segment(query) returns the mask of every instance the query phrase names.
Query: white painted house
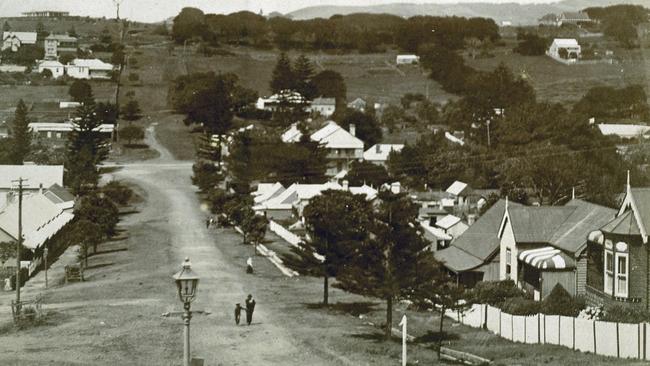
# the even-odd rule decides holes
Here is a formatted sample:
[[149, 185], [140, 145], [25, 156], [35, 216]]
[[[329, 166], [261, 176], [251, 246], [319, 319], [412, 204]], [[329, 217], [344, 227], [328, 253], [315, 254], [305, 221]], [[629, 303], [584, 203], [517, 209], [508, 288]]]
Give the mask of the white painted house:
[[598, 128], [603, 135], [613, 135], [617, 136], [621, 138], [637, 138], [641, 137], [646, 138], [650, 138], [650, 126], [643, 125], [627, 124], [597, 124]]
[[2, 39], [2, 45], [0, 48], [0, 50], [4, 51], [9, 49], [13, 52], [17, 52], [20, 47], [24, 45], [35, 45], [37, 41], [37, 32], [3, 32]]
[[[335, 176], [344, 170], [349, 171], [349, 167], [352, 161], [357, 161], [363, 159], [364, 147], [363, 141], [356, 137], [356, 128], [354, 124], [350, 125], [349, 131], [343, 128], [333, 121], [327, 121], [325, 126], [310, 135], [311, 140], [316, 141], [323, 145], [327, 150], [328, 168], [326, 174], [331, 177]], [[286, 143], [294, 143], [300, 141], [302, 134], [295, 123], [290, 128], [282, 134], [282, 140]]]
[[[550, 56], [557, 59], [568, 59], [575, 60], [579, 59], [581, 55], [581, 47], [576, 39], [555, 38], [546, 54]], [[564, 58], [559, 54], [563, 49], [567, 51], [567, 56]]]
[[72, 78], [79, 79], [111, 79], [114, 68], [112, 64], [104, 62], [98, 59], [75, 59], [67, 65], [65, 67], [66, 74]]
[[397, 55], [396, 58], [396, 64], [400, 65], [407, 64], [418, 64], [420, 59], [420, 57], [416, 55], [410, 54], [405, 54], [403, 55]]
[[311, 103], [311, 105], [309, 109], [311, 113], [316, 113], [322, 116], [326, 117], [330, 117], [335, 112], [336, 106], [336, 102], [335, 98], [326, 98], [320, 97], [314, 99]]
[[376, 144], [364, 152], [363, 157], [364, 160], [372, 163], [378, 165], [385, 166], [391, 152], [400, 152], [404, 148], [404, 144]]
[[38, 65], [38, 72], [43, 74], [43, 71], [48, 70], [52, 73], [52, 78], [57, 79], [65, 75], [65, 66], [61, 63], [57, 61], [49, 61], [41, 61]]

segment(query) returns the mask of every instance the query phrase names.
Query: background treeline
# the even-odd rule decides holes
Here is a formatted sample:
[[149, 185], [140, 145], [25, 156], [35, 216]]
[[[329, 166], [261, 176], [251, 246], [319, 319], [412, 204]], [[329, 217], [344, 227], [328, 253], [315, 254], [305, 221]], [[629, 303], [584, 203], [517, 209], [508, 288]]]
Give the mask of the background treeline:
[[498, 27], [492, 19], [477, 18], [417, 16], [406, 19], [388, 14], [365, 14], [335, 15], [327, 19], [293, 20], [281, 17], [267, 18], [253, 13], [244, 11], [227, 15], [213, 14], [205, 14], [200, 10], [193, 8], [184, 8], [174, 20], [172, 36], [176, 42], [182, 43], [188, 40], [200, 40], [216, 45], [222, 43], [251, 46], [265, 48], [277, 47], [283, 49], [322, 50], [357, 50], [361, 52], [378, 52], [394, 45], [405, 51], [414, 52], [423, 44], [433, 42], [452, 49], [464, 48], [465, 39], [472, 38], [494, 41], [499, 40]]

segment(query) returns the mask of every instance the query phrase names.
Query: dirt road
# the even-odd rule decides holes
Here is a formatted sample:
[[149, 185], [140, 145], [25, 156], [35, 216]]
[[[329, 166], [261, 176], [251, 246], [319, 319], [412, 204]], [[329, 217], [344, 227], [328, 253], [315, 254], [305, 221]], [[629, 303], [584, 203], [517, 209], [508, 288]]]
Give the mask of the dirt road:
[[[341, 363], [330, 359], [318, 358], [290, 335], [285, 327], [290, 325], [276, 323], [277, 318], [262, 302], [256, 309], [252, 326], [234, 326], [233, 314], [235, 303], [242, 303], [248, 292], [246, 282], [250, 277], [223, 255], [218, 246], [222, 244], [214, 231], [206, 230], [205, 221], [206, 214], [201, 211], [195, 189], [191, 184], [191, 162], [175, 160], [169, 152], [155, 140], [151, 128], [147, 133], [147, 143], [160, 152], [160, 158], [136, 164], [125, 165], [113, 175], [118, 179], [133, 182], [147, 192], [147, 208], [132, 219], [145, 222], [153, 220], [164, 224], [159, 228], [170, 235], [172, 267], [168, 268], [170, 275], [177, 270], [185, 256], [190, 258], [194, 269], [201, 277], [197, 300], [192, 304], [193, 309], [212, 311], [211, 315], [193, 317], [191, 335], [194, 355], [205, 359], [207, 365], [328, 365]], [[181, 308], [176, 298], [169, 300], [171, 307]]]

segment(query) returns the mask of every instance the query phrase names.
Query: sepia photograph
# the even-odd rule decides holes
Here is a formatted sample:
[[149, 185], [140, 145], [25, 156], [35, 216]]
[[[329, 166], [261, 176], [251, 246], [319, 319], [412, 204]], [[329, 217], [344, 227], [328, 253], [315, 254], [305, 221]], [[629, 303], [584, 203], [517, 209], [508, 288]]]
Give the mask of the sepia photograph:
[[0, 0], [0, 366], [75, 365], [195, 366], [650, 365], [650, 0]]

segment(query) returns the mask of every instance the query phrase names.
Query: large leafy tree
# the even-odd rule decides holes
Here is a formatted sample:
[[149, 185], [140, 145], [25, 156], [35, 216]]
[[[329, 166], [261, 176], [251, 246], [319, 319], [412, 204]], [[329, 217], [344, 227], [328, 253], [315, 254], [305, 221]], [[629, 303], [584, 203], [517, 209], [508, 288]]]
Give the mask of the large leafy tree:
[[386, 301], [386, 316], [385, 333], [386, 339], [390, 339], [393, 325], [392, 318], [393, 304], [396, 299], [408, 297], [425, 283], [433, 278], [438, 265], [433, 257], [432, 252], [425, 249], [430, 245], [417, 230], [417, 223], [418, 207], [403, 194], [395, 194], [385, 191], [380, 193], [380, 204], [375, 216], [375, 222], [370, 226], [373, 234], [368, 240], [361, 241], [359, 250], [355, 252], [352, 262], [345, 267], [337, 276], [340, 287], [348, 291], [364, 295], [377, 297]]
[[181, 11], [174, 19], [172, 29], [172, 37], [178, 44], [196, 37], [203, 37], [206, 33], [207, 29], [205, 19], [205, 14], [197, 8], [185, 7]]
[[377, 120], [374, 116], [355, 110], [350, 109], [345, 112], [343, 117], [340, 122], [340, 126], [348, 130], [351, 124], [355, 124], [356, 136], [363, 141], [366, 147], [372, 146], [381, 141], [382, 135], [382, 131]]
[[289, 58], [283, 51], [278, 57], [276, 64], [272, 72], [272, 78], [270, 82], [270, 88], [273, 93], [279, 93], [284, 90], [296, 90], [297, 88], [296, 76], [293, 69]]
[[291, 267], [301, 273], [323, 278], [323, 304], [327, 305], [329, 301], [329, 277], [336, 277], [360, 250], [364, 241], [368, 240], [369, 233], [368, 229], [372, 222], [372, 206], [363, 195], [354, 195], [347, 191], [328, 190], [312, 199], [303, 212], [309, 237], [301, 248], [292, 248], [292, 254], [285, 256], [284, 262]]
[[70, 86], [69, 90], [69, 94], [73, 99], [76, 102], [84, 103], [85, 102], [93, 99], [93, 95], [92, 88], [88, 82], [83, 80], [74, 80]]
[[32, 142], [32, 136], [29, 127], [29, 120], [27, 107], [22, 99], [20, 99], [15, 110], [13, 122], [11, 130], [12, 134], [12, 139], [11, 160], [13, 164], [22, 165], [25, 159], [30, 153]]
[[353, 161], [349, 171], [345, 178], [348, 180], [350, 185], [355, 186], [360, 186], [364, 184], [370, 185], [374, 187], [380, 187], [382, 184], [390, 182], [390, 178], [385, 167], [374, 164], [368, 161]]
[[345, 81], [341, 74], [332, 70], [324, 70], [315, 75], [312, 79], [312, 82], [316, 90], [316, 95], [324, 97], [332, 97], [336, 99], [336, 105], [337, 109], [342, 109], [346, 105], [347, 89]]

